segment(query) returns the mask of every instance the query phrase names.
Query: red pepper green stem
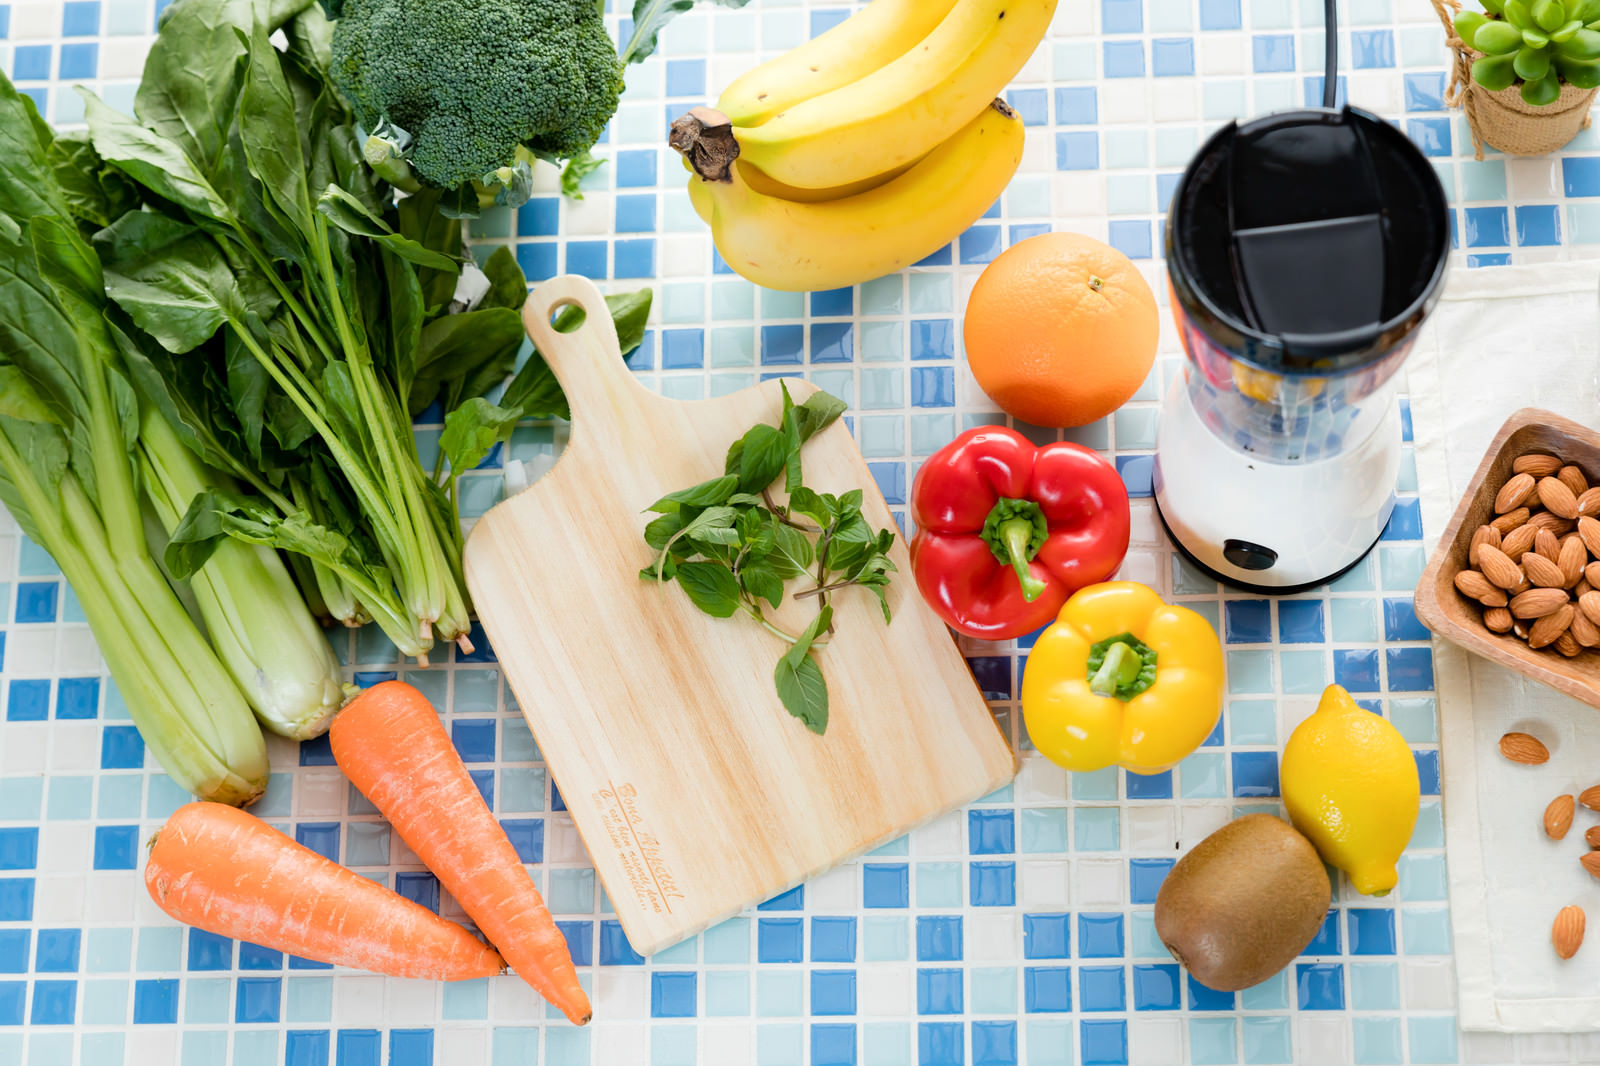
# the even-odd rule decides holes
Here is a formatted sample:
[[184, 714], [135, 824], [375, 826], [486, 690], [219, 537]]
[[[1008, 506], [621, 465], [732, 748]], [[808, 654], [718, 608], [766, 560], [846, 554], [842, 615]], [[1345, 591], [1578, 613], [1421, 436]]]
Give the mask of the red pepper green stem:
[[1046, 589], [1048, 584], [1032, 575], [1029, 566], [1048, 536], [1047, 522], [1039, 505], [1034, 501], [1001, 497], [989, 512], [980, 535], [998, 560], [1014, 568], [1026, 602], [1034, 602]]
[[1127, 632], [1099, 642], [1093, 645], [1087, 664], [1089, 688], [1095, 694], [1126, 701], [1148, 689], [1155, 680], [1156, 652]]

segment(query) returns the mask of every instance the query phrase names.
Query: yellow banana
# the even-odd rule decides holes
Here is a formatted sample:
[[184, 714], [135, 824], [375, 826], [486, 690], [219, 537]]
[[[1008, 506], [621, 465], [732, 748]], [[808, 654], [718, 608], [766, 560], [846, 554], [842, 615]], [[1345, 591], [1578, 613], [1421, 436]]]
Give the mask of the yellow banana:
[[791, 291], [825, 290], [863, 282], [910, 266], [958, 236], [997, 200], [1022, 160], [1024, 125], [1015, 112], [998, 99], [899, 177], [854, 196], [817, 203], [800, 203], [757, 193], [742, 176], [743, 158], [734, 162], [730, 182], [710, 182], [691, 174], [689, 192], [697, 212], [710, 223], [718, 252], [737, 273], [763, 287]]
[[823, 189], [858, 181], [902, 165], [928, 153], [954, 129], [966, 123], [996, 96], [1029, 59], [1049, 26], [1057, 0], [962, 0], [918, 46], [855, 82], [801, 101], [756, 127], [734, 129], [742, 160], [787, 186]]
[[756, 127], [791, 105], [851, 83], [904, 54], [926, 37], [953, 8], [958, 0], [876, 0], [855, 15], [808, 42], [739, 76], [722, 94], [716, 106], [738, 126]]

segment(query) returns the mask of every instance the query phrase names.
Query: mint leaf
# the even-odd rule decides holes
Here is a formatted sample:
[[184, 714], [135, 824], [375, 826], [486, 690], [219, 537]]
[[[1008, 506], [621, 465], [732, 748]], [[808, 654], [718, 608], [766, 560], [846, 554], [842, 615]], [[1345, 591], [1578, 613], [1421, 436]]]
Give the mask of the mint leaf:
[[754, 599], [765, 599], [774, 609], [780, 604], [784, 591], [784, 583], [778, 572], [769, 563], [760, 562], [746, 564], [740, 568], [738, 579], [744, 590]]
[[819, 667], [809, 654], [813, 642], [831, 623], [833, 611], [831, 606], [824, 606], [810, 625], [779, 661], [775, 669], [774, 680], [780, 699], [790, 714], [800, 719], [809, 730], [820, 735], [825, 732], [828, 720], [829, 704], [826, 682]]
[[725, 503], [738, 485], [738, 478], [730, 475], [725, 475], [664, 496], [648, 506], [647, 511], [669, 514], [677, 512], [681, 506], [708, 507]]
[[740, 450], [740, 472], [738, 486], [743, 493], [758, 493], [770, 485], [785, 468], [787, 461], [787, 442], [785, 436], [777, 429], [769, 425], [761, 424], [754, 427], [742, 438]]
[[695, 605], [705, 613], [722, 618], [731, 617], [739, 608], [740, 584], [728, 568], [718, 563], [704, 562], [690, 562], [677, 566], [677, 581]]
[[786, 580], [807, 573], [814, 559], [814, 550], [811, 540], [800, 531], [775, 521], [773, 529], [775, 544], [769, 560], [775, 571]]

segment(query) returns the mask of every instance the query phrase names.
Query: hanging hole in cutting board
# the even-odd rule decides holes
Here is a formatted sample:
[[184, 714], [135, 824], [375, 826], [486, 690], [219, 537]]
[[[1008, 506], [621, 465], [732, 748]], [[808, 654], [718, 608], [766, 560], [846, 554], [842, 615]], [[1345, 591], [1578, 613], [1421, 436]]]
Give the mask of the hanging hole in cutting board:
[[[587, 311], [576, 299], [564, 298], [550, 307], [549, 320], [552, 329], [559, 333], [568, 334], [577, 332], [586, 321]], [[574, 309], [578, 314], [562, 314], [569, 308]]]

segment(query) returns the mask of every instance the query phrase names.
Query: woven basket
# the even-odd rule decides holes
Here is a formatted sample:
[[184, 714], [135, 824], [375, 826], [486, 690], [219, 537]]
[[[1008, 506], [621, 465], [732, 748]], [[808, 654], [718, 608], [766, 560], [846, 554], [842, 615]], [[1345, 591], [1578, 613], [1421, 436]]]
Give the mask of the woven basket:
[[1520, 156], [1542, 155], [1560, 149], [1590, 124], [1590, 107], [1597, 91], [1563, 84], [1561, 94], [1552, 104], [1534, 108], [1522, 100], [1519, 86], [1492, 92], [1470, 79], [1472, 61], [1480, 57], [1461, 40], [1454, 30], [1453, 16], [1460, 6], [1455, 0], [1432, 0], [1433, 6], [1447, 30], [1447, 44], [1454, 56], [1444, 102], [1449, 106], [1462, 106], [1467, 116], [1477, 159], [1482, 160], [1484, 143], [1504, 153]]

